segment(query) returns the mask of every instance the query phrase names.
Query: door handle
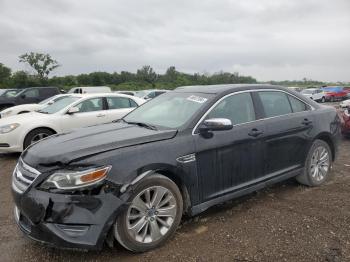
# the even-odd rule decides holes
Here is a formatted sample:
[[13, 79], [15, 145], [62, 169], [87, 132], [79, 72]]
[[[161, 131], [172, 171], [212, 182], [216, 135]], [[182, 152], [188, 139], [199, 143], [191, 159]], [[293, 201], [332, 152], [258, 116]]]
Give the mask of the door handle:
[[264, 132], [255, 128], [254, 128], [247, 134], [250, 136], [254, 137], [258, 137], [258, 136], [263, 134]]
[[308, 125], [312, 124], [312, 121], [307, 119], [306, 117], [302, 122], [302, 124], [308, 126]]
[[97, 117], [105, 117], [107, 115], [103, 114], [98, 114]]

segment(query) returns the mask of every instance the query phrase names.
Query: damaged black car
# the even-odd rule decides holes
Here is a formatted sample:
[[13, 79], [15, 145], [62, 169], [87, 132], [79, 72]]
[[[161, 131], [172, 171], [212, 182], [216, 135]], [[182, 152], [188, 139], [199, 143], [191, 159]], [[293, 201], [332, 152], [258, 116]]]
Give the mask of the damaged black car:
[[13, 173], [12, 188], [15, 204], [15, 219], [21, 230], [32, 239], [58, 247], [86, 249], [101, 249], [105, 243], [112, 245], [115, 240], [130, 251], [143, 252], [158, 247], [174, 234], [184, 213], [193, 216], [218, 203], [247, 194], [288, 178], [295, 177], [301, 183], [308, 186], [319, 186], [329, 178], [332, 164], [336, 156], [340, 130], [340, 121], [334, 108], [322, 106], [290, 90], [278, 86], [256, 84], [252, 85], [226, 85], [182, 87], [162, 95], [144, 104], [123, 118], [112, 123], [80, 129], [70, 133], [51, 136], [29, 147], [21, 156]]

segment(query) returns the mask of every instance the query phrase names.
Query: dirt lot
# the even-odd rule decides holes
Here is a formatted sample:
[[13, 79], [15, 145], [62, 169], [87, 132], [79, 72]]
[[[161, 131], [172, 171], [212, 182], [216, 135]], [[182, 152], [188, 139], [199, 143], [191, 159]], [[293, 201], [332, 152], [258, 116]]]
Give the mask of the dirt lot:
[[323, 186], [318, 188], [309, 188], [299, 185], [292, 180], [286, 182], [237, 200], [212, 208], [199, 216], [191, 219], [184, 219], [180, 228], [173, 239], [157, 250], [143, 254], [132, 254], [119, 246], [114, 249], [106, 247], [100, 252], [82, 252], [53, 249], [36, 243], [24, 237], [17, 228], [13, 219], [13, 203], [10, 191], [11, 173], [15, 165], [18, 155], [0, 155], [0, 176], [2, 180], [0, 187], [0, 261], [141, 261], [280, 261], [350, 261], [350, 140], [343, 140], [340, 149], [340, 154], [334, 166], [332, 178]]

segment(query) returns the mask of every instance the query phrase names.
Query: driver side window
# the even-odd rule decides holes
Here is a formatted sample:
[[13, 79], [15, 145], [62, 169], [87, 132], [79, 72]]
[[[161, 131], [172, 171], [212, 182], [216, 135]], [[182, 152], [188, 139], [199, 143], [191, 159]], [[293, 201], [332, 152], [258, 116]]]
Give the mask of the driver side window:
[[94, 99], [89, 99], [84, 101], [80, 103], [76, 106], [79, 110], [79, 113], [88, 112], [98, 111], [103, 110], [103, 99], [101, 98], [92, 98]]
[[207, 119], [216, 118], [225, 118], [231, 120], [233, 125], [240, 124], [256, 120], [255, 113], [252, 98], [250, 93], [243, 93], [230, 96], [221, 101], [207, 116]]

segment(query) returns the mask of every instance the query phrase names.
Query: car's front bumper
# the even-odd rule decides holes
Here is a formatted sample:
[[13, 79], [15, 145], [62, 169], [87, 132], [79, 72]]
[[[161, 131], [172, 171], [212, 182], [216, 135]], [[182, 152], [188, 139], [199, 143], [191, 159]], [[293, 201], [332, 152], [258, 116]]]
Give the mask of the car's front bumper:
[[21, 130], [14, 130], [12, 131], [4, 134], [0, 134], [0, 153], [17, 152], [22, 152], [23, 150], [23, 146], [21, 143], [21, 139], [22, 135], [20, 131]]
[[13, 189], [13, 195], [15, 202], [15, 219], [21, 230], [30, 238], [43, 243], [60, 248], [87, 249], [101, 249], [108, 233], [117, 217], [124, 205], [124, 201], [120, 199], [112, 192], [95, 195], [76, 195], [54, 194], [30, 188], [23, 193], [20, 193]]

